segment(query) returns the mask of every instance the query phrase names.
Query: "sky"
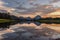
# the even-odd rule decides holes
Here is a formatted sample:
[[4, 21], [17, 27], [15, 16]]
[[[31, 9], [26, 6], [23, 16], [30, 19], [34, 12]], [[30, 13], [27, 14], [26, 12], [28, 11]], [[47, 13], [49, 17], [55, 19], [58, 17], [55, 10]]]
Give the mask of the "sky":
[[23, 15], [27, 14], [31, 14], [36, 15], [37, 14], [42, 15], [50, 13], [55, 11], [55, 9], [59, 9], [60, 7], [60, 0], [0, 0], [0, 6], [1, 8], [0, 9], [9, 11], [10, 12], [13, 14], [23, 14]]

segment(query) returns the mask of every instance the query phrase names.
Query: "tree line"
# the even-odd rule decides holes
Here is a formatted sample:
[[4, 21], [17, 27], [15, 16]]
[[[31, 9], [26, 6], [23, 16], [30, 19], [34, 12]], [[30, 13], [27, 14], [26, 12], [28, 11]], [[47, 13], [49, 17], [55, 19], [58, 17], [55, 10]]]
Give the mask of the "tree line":
[[29, 17], [25, 18], [21, 16], [19, 17], [12, 15], [9, 14], [11, 13], [0, 13], [0, 19], [7, 19], [18, 20], [22, 20], [20, 21], [25, 20], [29, 21], [34, 20], [60, 20], [60, 18], [50, 18], [52, 17], [44, 18], [40, 18], [42, 17], [38, 15], [32, 19], [32, 18]]

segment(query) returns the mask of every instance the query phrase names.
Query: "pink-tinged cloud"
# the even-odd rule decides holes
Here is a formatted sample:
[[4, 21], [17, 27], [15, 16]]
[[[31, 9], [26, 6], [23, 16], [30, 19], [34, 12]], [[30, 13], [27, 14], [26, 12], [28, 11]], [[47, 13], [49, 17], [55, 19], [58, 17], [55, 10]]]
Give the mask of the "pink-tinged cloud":
[[[58, 2], [60, 0], [55, 0], [53, 1], [57, 1], [55, 2], [52, 1], [54, 0], [22, 0], [24, 1], [20, 0], [16, 1], [18, 0], [0, 0], [0, 8], [9, 12], [15, 15], [17, 14], [18, 16], [18, 14], [23, 15], [28, 15], [26, 14], [31, 15], [29, 14], [36, 15], [43, 15], [48, 14], [55, 11], [56, 8], [55, 8], [58, 4], [59, 8], [60, 6], [59, 7], [60, 2]], [[51, 3], [50, 4], [51, 1], [53, 2]], [[45, 3], [45, 4], [44, 5], [44, 3]], [[57, 6], [57, 8], [58, 8], [58, 7]]]

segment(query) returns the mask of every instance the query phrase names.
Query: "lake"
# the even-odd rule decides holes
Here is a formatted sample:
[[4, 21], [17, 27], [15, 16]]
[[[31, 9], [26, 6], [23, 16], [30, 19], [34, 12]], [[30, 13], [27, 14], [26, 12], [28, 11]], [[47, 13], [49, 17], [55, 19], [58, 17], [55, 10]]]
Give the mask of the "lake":
[[[32, 22], [28, 21], [29, 22], [19, 22], [5, 23], [0, 23], [0, 40], [54, 40], [60, 38], [60, 24], [49, 24], [36, 22]], [[3, 27], [3, 28], [2, 29], [2, 27]]]

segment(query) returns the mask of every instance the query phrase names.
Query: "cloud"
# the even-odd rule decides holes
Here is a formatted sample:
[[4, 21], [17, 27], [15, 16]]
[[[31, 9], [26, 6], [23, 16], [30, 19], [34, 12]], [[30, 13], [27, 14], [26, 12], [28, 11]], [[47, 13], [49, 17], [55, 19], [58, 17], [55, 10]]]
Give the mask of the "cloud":
[[60, 1], [60, 0], [52, 0], [52, 2], [56, 2]]
[[0, 0], [0, 6], [3, 6], [1, 5], [6, 4]]
[[51, 4], [53, 5], [53, 6], [57, 8], [60, 7], [60, 1], [56, 2]]
[[56, 11], [56, 7], [55, 9], [52, 5], [37, 5], [37, 6], [33, 8], [33, 7], [29, 9], [28, 9], [24, 12], [20, 12], [21, 15], [26, 15], [27, 16], [32, 14], [33, 15], [40, 15], [40, 16], [51, 13], [55, 11]]
[[[55, 6], [57, 6], [58, 5], [60, 7], [59, 4], [60, 4], [60, 2], [58, 2], [59, 0], [58, 1], [57, 0], [53, 0], [53, 1], [52, 0], [19, 0], [17, 1], [17, 0], [0, 0], [0, 5], [3, 7], [0, 7], [1, 9], [7, 10], [9, 12], [14, 14], [24, 14], [25, 15], [25, 14], [33, 14], [34, 15], [34, 14], [43, 15], [55, 11]], [[50, 3], [52, 1], [52, 3]], [[57, 1], [56, 3], [55, 1]], [[58, 7], [57, 8], [58, 8]]]

